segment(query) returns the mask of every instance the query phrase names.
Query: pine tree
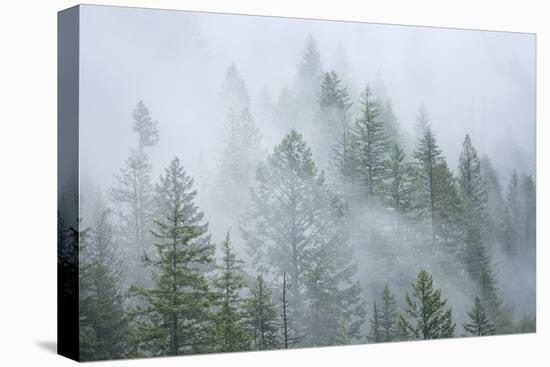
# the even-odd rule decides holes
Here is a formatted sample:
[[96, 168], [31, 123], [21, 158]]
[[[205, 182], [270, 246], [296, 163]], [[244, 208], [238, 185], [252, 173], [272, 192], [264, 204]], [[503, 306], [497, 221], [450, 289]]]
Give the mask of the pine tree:
[[187, 354], [205, 351], [213, 342], [206, 337], [212, 334], [210, 306], [215, 299], [215, 294], [210, 290], [206, 274], [213, 266], [213, 256], [214, 248], [207, 233], [208, 225], [202, 222], [203, 214], [194, 204], [196, 193], [193, 189], [193, 179], [186, 174], [178, 158], [174, 158], [161, 177], [156, 189], [156, 200], [159, 212], [153, 233], [157, 252], [155, 257], [143, 256], [143, 265], [152, 268], [153, 288], [133, 287], [132, 292], [145, 304], [136, 306], [135, 316], [136, 340], [136, 354], [150, 356]]
[[359, 165], [359, 173], [362, 182], [366, 190], [367, 196], [371, 198], [380, 194], [383, 188], [383, 181], [385, 173], [385, 162], [387, 150], [387, 140], [384, 129], [384, 125], [379, 116], [379, 103], [373, 96], [369, 85], [367, 85], [362, 94], [359, 102], [361, 107], [361, 116], [356, 120], [355, 127], [355, 131], [357, 144]]
[[369, 337], [369, 341], [373, 343], [378, 343], [382, 341], [381, 331], [380, 320], [380, 313], [377, 306], [376, 300], [374, 300], [373, 305], [373, 315], [370, 321], [370, 326], [371, 328]]
[[487, 194], [487, 214], [485, 230], [483, 234], [483, 237], [492, 243], [496, 243], [500, 238], [499, 227], [504, 210], [504, 200], [501, 189], [500, 182], [497, 173], [490, 160], [487, 156], [483, 156], [480, 161], [481, 173], [486, 186]]
[[271, 292], [261, 274], [256, 279], [251, 290], [251, 294], [247, 303], [247, 310], [253, 350], [259, 350], [275, 349], [280, 347], [279, 332], [279, 326], [276, 306], [273, 302]]
[[428, 129], [431, 129], [430, 119], [423, 103], [419, 108], [418, 113], [416, 120], [415, 130], [417, 141], [420, 142], [425, 137], [427, 132], [428, 132]]
[[327, 187], [323, 174], [318, 172], [312, 157], [311, 150], [296, 131], [292, 130], [282, 141], [265, 161], [260, 163], [256, 175], [256, 187], [252, 191], [251, 203], [247, 214], [243, 219], [242, 234], [256, 268], [262, 272], [273, 270], [278, 274], [287, 273], [292, 287], [289, 298], [292, 307], [299, 315], [301, 306], [301, 291], [305, 272], [310, 266], [310, 259], [317, 249], [328, 243], [338, 245], [343, 234], [343, 211], [341, 202]]
[[228, 68], [226, 72], [221, 94], [222, 101], [224, 108], [224, 112], [233, 111], [237, 113], [247, 108], [250, 108], [250, 97], [245, 82], [234, 63], [232, 63]]
[[219, 293], [219, 300], [217, 301], [219, 309], [215, 317], [216, 321], [216, 337], [220, 352], [227, 352], [247, 350], [250, 342], [247, 331], [246, 318], [244, 311], [244, 300], [241, 295], [245, 283], [241, 273], [244, 262], [238, 259], [231, 245], [230, 235], [228, 231], [225, 239], [222, 243], [221, 249], [223, 254], [222, 263], [218, 268], [219, 275], [214, 279], [214, 289]]
[[506, 198], [502, 227], [502, 237], [505, 248], [511, 255], [517, 252], [519, 247], [519, 220], [520, 214], [519, 191], [519, 179], [515, 170], [514, 170], [508, 185], [508, 190]]
[[314, 38], [310, 35], [306, 40], [300, 64], [298, 66], [297, 77], [295, 85], [296, 93], [298, 98], [301, 102], [302, 106], [313, 106], [317, 98], [319, 91], [319, 87], [322, 76], [322, 66], [320, 53]]
[[399, 144], [401, 143], [401, 138], [399, 132], [399, 123], [394, 111], [392, 103], [388, 97], [385, 102], [380, 104], [380, 119], [384, 126], [384, 133], [390, 145]]
[[465, 247], [462, 252], [462, 257], [469, 275], [478, 285], [484, 301], [490, 310], [491, 315], [495, 316], [498, 312], [499, 302], [497, 295], [496, 284], [493, 274], [491, 260], [482, 238], [482, 232], [485, 228], [486, 219], [488, 215], [487, 210], [487, 204], [488, 200], [485, 182], [482, 175], [480, 161], [468, 135], [466, 135], [463, 145], [463, 151], [459, 159], [458, 180], [459, 192], [462, 204], [462, 223], [464, 235], [464, 243]]
[[397, 312], [397, 305], [394, 296], [387, 285], [385, 285], [381, 293], [381, 303], [379, 307], [380, 331], [381, 341], [386, 342], [394, 341], [397, 336], [396, 326], [398, 313]]
[[463, 323], [463, 327], [466, 332], [473, 336], [495, 335], [495, 328], [486, 315], [485, 310], [481, 301], [477, 296], [475, 302], [471, 309], [467, 313], [469, 318], [469, 322]]
[[128, 320], [124, 312], [121, 284], [124, 274], [124, 269], [113, 236], [113, 226], [110, 219], [110, 210], [104, 209], [91, 230], [89, 236], [81, 237], [80, 270], [79, 278], [80, 322], [80, 356], [82, 360], [90, 360], [113, 359], [125, 357], [127, 349]]
[[352, 283], [346, 270], [337, 269], [336, 265], [328, 254], [322, 254], [316, 258], [313, 266], [307, 272], [305, 278], [305, 293], [306, 299], [305, 322], [305, 333], [308, 337], [303, 341], [309, 346], [323, 346], [348, 344], [361, 340], [360, 330], [364, 320], [365, 314], [364, 305], [360, 298], [360, 290], [358, 282]]
[[405, 299], [407, 307], [406, 312], [406, 316], [401, 315], [398, 322], [399, 330], [398, 332], [402, 339], [405, 335], [407, 339], [432, 339], [453, 337], [456, 325], [452, 320], [452, 312], [450, 308], [445, 309], [446, 299], [441, 299], [441, 290], [437, 289], [434, 290], [432, 276], [422, 268], [417, 277], [416, 283], [412, 285], [413, 290], [412, 295], [406, 294]]
[[531, 175], [524, 175], [521, 180], [519, 191], [520, 200], [521, 232], [521, 241], [523, 245], [525, 254], [529, 256], [530, 252], [534, 254], [536, 242], [536, 193], [535, 184]]
[[387, 193], [389, 204], [395, 213], [395, 218], [396, 236], [399, 240], [401, 233], [401, 216], [411, 209], [412, 178], [413, 168], [410, 163], [406, 162], [404, 151], [400, 148], [398, 144], [394, 144], [385, 162], [385, 166], [387, 174], [385, 180], [385, 188]]
[[256, 126], [249, 109], [247, 107], [238, 114], [231, 110], [228, 113], [226, 122], [225, 133], [219, 167], [217, 183], [217, 193], [219, 206], [227, 216], [235, 217], [235, 208], [246, 206], [249, 198], [249, 191], [257, 164], [262, 157], [263, 153], [261, 144], [262, 134]]
[[133, 129], [138, 135], [138, 152], [143, 153], [143, 148], [153, 146], [157, 144], [159, 140], [158, 122], [153, 120], [150, 114], [148, 107], [140, 100], [137, 105], [132, 114], [133, 120]]
[[317, 137], [317, 141], [315, 146], [317, 159], [316, 161], [321, 163], [321, 166], [327, 166], [329, 159], [330, 150], [328, 149], [333, 143], [335, 135], [339, 135], [348, 128], [349, 110], [351, 106], [350, 98], [347, 89], [341, 85], [341, 82], [335, 72], [331, 71], [324, 74], [320, 89], [319, 104], [318, 112], [316, 117]]
[[435, 243], [437, 236], [448, 238], [451, 231], [451, 227], [456, 221], [458, 214], [458, 199], [455, 187], [454, 179], [443, 157], [440, 149], [430, 128], [428, 128], [425, 135], [420, 142], [413, 155], [416, 161], [415, 193], [414, 206], [419, 211], [420, 217], [428, 217], [431, 227], [432, 242]]
[[153, 200], [153, 187], [150, 176], [151, 169], [145, 149], [156, 144], [159, 140], [158, 123], [152, 120], [148, 109], [141, 100], [132, 114], [133, 120], [133, 129], [138, 136], [137, 147], [130, 149], [130, 154], [116, 179], [116, 185], [109, 189], [109, 195], [117, 206], [120, 229], [129, 261], [130, 269], [132, 273], [131, 278], [142, 286], [145, 281], [144, 272], [139, 270], [140, 259], [144, 252], [148, 251], [151, 240], [150, 231], [152, 227], [154, 205]]

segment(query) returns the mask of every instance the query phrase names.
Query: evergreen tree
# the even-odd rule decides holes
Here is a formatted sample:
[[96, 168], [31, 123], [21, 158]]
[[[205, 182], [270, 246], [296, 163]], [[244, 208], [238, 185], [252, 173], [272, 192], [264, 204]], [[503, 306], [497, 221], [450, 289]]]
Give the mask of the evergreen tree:
[[520, 214], [519, 191], [519, 179], [515, 170], [514, 170], [508, 185], [508, 192], [506, 198], [502, 227], [502, 237], [505, 248], [510, 254], [515, 254], [519, 247], [519, 220]]
[[226, 122], [225, 133], [219, 169], [217, 185], [217, 193], [219, 206], [228, 216], [235, 217], [235, 208], [246, 206], [249, 196], [249, 191], [257, 164], [263, 155], [261, 143], [262, 138], [262, 134], [256, 126], [249, 109], [246, 108], [236, 115], [233, 110], [229, 110]]
[[322, 66], [320, 53], [314, 38], [310, 35], [306, 40], [304, 49], [302, 55], [301, 61], [298, 66], [297, 78], [295, 86], [297, 98], [301, 101], [301, 106], [313, 106], [319, 94], [319, 87], [322, 76]]
[[252, 191], [252, 197], [248, 213], [243, 219], [242, 234], [256, 268], [261, 272], [273, 270], [278, 274], [287, 273], [292, 287], [289, 298], [292, 307], [298, 314], [301, 307], [301, 291], [305, 272], [310, 266], [310, 259], [317, 249], [328, 243], [336, 245], [345, 234], [342, 230], [343, 209], [340, 201], [327, 187], [323, 174], [318, 172], [312, 157], [311, 150], [296, 131], [292, 130], [274, 150], [267, 160], [259, 164], [256, 175], [256, 187]]
[[384, 125], [379, 116], [379, 103], [373, 96], [369, 85], [367, 85], [362, 94], [359, 102], [361, 107], [361, 116], [356, 120], [355, 127], [355, 131], [357, 142], [359, 169], [359, 174], [366, 191], [369, 198], [380, 194], [383, 188], [383, 181], [385, 174], [385, 162], [387, 150], [387, 138], [385, 134]]
[[351, 106], [350, 99], [347, 89], [341, 85], [341, 82], [335, 72], [331, 71], [324, 74], [324, 77], [321, 83], [318, 112], [316, 118], [318, 139], [315, 146], [316, 150], [317, 162], [321, 162], [321, 166], [328, 165], [330, 150], [326, 147], [330, 147], [333, 143], [335, 135], [339, 135], [348, 128], [349, 110]]
[[425, 137], [427, 132], [428, 132], [428, 129], [431, 129], [430, 119], [423, 103], [419, 108], [418, 113], [416, 120], [415, 130], [417, 141], [420, 142]]
[[219, 310], [216, 315], [216, 334], [220, 352], [227, 352], [247, 350], [250, 342], [247, 331], [246, 316], [243, 309], [244, 305], [244, 300], [241, 296], [241, 292], [245, 285], [241, 269], [244, 263], [243, 261], [238, 259], [231, 245], [230, 235], [228, 231], [225, 239], [222, 243], [222, 252], [223, 254], [222, 263], [218, 268], [219, 273], [214, 282], [214, 288], [219, 294], [218, 306]]
[[369, 337], [369, 341], [374, 343], [378, 343], [382, 341], [381, 331], [380, 320], [380, 313], [377, 306], [376, 300], [374, 300], [373, 305], [373, 315], [370, 321], [370, 326], [371, 328]]
[[524, 175], [521, 180], [519, 191], [520, 198], [521, 234], [521, 242], [523, 245], [525, 254], [530, 255], [529, 252], [534, 253], [536, 242], [536, 191], [534, 182], [531, 175]]
[[487, 214], [485, 230], [483, 237], [493, 243], [500, 239], [499, 228], [504, 209], [504, 200], [501, 189], [500, 182], [497, 173], [490, 160], [487, 156], [483, 156], [480, 161], [481, 173], [486, 186], [487, 194]]
[[121, 282], [124, 275], [124, 268], [120, 259], [116, 245], [113, 238], [113, 227], [111, 223], [109, 210], [103, 210], [90, 232], [89, 236], [81, 237], [80, 268], [79, 280], [80, 320], [80, 356], [82, 360], [94, 360], [124, 358], [127, 350], [128, 321], [123, 306], [123, 298], [121, 290]]
[[305, 315], [305, 333], [308, 337], [303, 341], [309, 346], [323, 346], [348, 344], [361, 340], [360, 330], [365, 318], [364, 304], [360, 299], [360, 290], [358, 282], [352, 283], [348, 273], [350, 269], [338, 270], [330, 256], [322, 255], [317, 257], [313, 266], [306, 272], [305, 281], [306, 310]]
[[391, 145], [396, 144], [400, 144], [401, 140], [399, 132], [399, 123], [394, 111], [392, 103], [388, 97], [385, 102], [380, 104], [380, 119], [383, 123], [384, 127], [384, 133], [388, 141]]
[[435, 243], [436, 236], [449, 237], [451, 230], [449, 227], [456, 223], [456, 218], [458, 215], [458, 199], [455, 187], [454, 179], [443, 157], [440, 149], [430, 128], [428, 128], [425, 135], [420, 142], [413, 155], [416, 161], [415, 188], [415, 192], [414, 207], [419, 211], [420, 217], [428, 217], [431, 225], [432, 242]]
[[251, 294], [247, 303], [247, 309], [253, 349], [258, 350], [274, 349], [279, 348], [280, 342], [278, 334], [279, 332], [279, 326], [276, 306], [273, 302], [271, 292], [261, 274], [256, 279], [251, 290]]
[[145, 356], [176, 355], [206, 351], [213, 341], [206, 338], [212, 334], [210, 306], [215, 299], [215, 294], [211, 291], [205, 273], [212, 268], [214, 248], [207, 233], [208, 225], [203, 222], [203, 214], [194, 204], [196, 193], [193, 189], [193, 179], [186, 174], [178, 158], [174, 158], [161, 177], [156, 189], [156, 200], [159, 212], [153, 233], [157, 252], [155, 257], [143, 256], [143, 265], [152, 268], [153, 288], [133, 287], [132, 292], [143, 301], [144, 305], [138, 305], [135, 312], [136, 342], [136, 354]]
[[133, 120], [133, 129], [138, 135], [138, 152], [143, 153], [143, 148], [153, 146], [157, 144], [159, 140], [158, 122], [153, 120], [150, 114], [148, 107], [140, 100], [137, 105], [132, 114]]
[[467, 313], [470, 321], [463, 323], [463, 327], [466, 332], [473, 336], [495, 335], [495, 328], [486, 315], [485, 310], [481, 301], [477, 296], [475, 302], [471, 309]]
[[401, 226], [401, 216], [411, 209], [412, 178], [413, 168], [410, 163], [406, 162], [404, 151], [400, 148], [398, 144], [394, 144], [385, 162], [385, 166], [387, 174], [385, 181], [385, 185], [390, 206], [395, 213], [395, 223], [397, 238], [400, 238]]
[[137, 149], [130, 149], [130, 154], [116, 179], [116, 185], [109, 189], [109, 194], [118, 209], [118, 216], [122, 238], [126, 249], [133, 280], [142, 286], [145, 281], [144, 272], [139, 270], [140, 259], [144, 252], [148, 251], [151, 240], [150, 232], [152, 227], [154, 205], [153, 200], [154, 194], [150, 176], [151, 169], [145, 149], [156, 144], [159, 139], [159, 133], [157, 127], [157, 122], [152, 120], [149, 110], [140, 100], [132, 114], [133, 120], [133, 129], [138, 136]]
[[397, 336], [396, 326], [398, 313], [397, 312], [397, 305], [394, 296], [386, 284], [381, 293], [381, 303], [378, 309], [379, 313], [380, 325], [380, 331], [381, 341], [386, 342], [394, 341]]
[[250, 108], [250, 97], [245, 82], [234, 63], [232, 63], [228, 68], [225, 75], [225, 79], [222, 86], [221, 98], [226, 113], [231, 110], [237, 113], [247, 108]]
[[407, 307], [406, 312], [406, 316], [401, 315], [398, 322], [399, 330], [399, 335], [404, 336], [408, 339], [432, 339], [453, 337], [456, 325], [452, 320], [452, 312], [450, 308], [445, 309], [446, 299], [441, 299], [441, 290], [433, 288], [433, 283], [432, 276], [422, 268], [417, 277], [416, 283], [412, 285], [413, 290], [412, 295], [406, 294], [405, 299]]
[[487, 204], [488, 200], [485, 182], [482, 175], [480, 161], [468, 135], [466, 135], [463, 145], [463, 151], [459, 159], [458, 180], [459, 192], [462, 203], [462, 222], [465, 247], [462, 252], [462, 258], [471, 277], [479, 286], [484, 301], [490, 310], [491, 315], [496, 316], [499, 304], [496, 287], [496, 281], [493, 276], [491, 260], [482, 238], [482, 234], [487, 216]]

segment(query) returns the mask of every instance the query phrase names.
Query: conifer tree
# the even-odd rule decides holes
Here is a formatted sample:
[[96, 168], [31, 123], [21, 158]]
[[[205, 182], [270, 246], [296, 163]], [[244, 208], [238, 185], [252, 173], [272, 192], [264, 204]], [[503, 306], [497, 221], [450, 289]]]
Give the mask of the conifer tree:
[[252, 349], [259, 350], [275, 349], [280, 347], [278, 316], [276, 306], [273, 302], [271, 292], [267, 284], [262, 275], [258, 275], [251, 290], [251, 294], [247, 302], [247, 309], [252, 345]]
[[384, 132], [388, 142], [390, 145], [399, 144], [401, 143], [401, 139], [399, 131], [399, 123], [394, 111], [393, 105], [390, 99], [388, 97], [385, 102], [381, 103], [380, 112], [380, 118], [383, 123], [384, 127]]
[[386, 342], [394, 341], [397, 337], [396, 332], [396, 325], [398, 317], [397, 309], [397, 305], [394, 296], [387, 285], [385, 285], [381, 293], [381, 302], [378, 308], [379, 312], [380, 324], [380, 331], [381, 341]]
[[502, 226], [502, 237], [505, 248], [510, 254], [515, 254], [519, 247], [519, 220], [520, 214], [519, 191], [519, 179], [515, 169], [508, 184], [508, 190], [505, 203], [505, 207]]
[[484, 309], [483, 304], [480, 299], [476, 296], [475, 302], [471, 309], [467, 313], [470, 321], [463, 323], [463, 327], [466, 332], [473, 336], [495, 335], [495, 326], [491, 323], [486, 314]]
[[483, 156], [480, 161], [481, 173], [486, 186], [487, 194], [487, 217], [484, 235], [483, 237], [491, 242], [495, 242], [502, 237], [500, 237], [499, 228], [504, 209], [504, 200], [499, 179], [497, 173], [490, 160], [487, 156]]
[[243, 219], [242, 234], [256, 268], [262, 272], [273, 270], [278, 274], [288, 273], [291, 287], [289, 300], [294, 311], [299, 314], [301, 306], [301, 290], [303, 286], [304, 274], [310, 266], [310, 260], [315, 251], [326, 244], [333, 244], [335, 248], [340, 248], [340, 240], [345, 234], [342, 228], [343, 209], [340, 201], [327, 187], [323, 174], [319, 173], [312, 158], [311, 150], [296, 131], [292, 130], [282, 141], [265, 161], [260, 163], [256, 175], [256, 187], [252, 191], [252, 197], [248, 213]]
[[452, 312], [450, 308], [445, 309], [447, 301], [441, 297], [441, 290], [433, 288], [433, 283], [432, 276], [425, 270], [421, 269], [414, 284], [411, 296], [407, 293], [405, 297], [406, 305], [406, 316], [400, 315], [398, 323], [399, 329], [398, 334], [409, 339], [432, 339], [453, 337], [456, 325], [452, 320]]
[[203, 222], [203, 213], [193, 204], [197, 193], [193, 189], [193, 179], [186, 174], [178, 158], [174, 158], [161, 177], [156, 189], [156, 201], [159, 213], [155, 223], [154, 235], [156, 252], [154, 257], [144, 255], [143, 264], [152, 269], [153, 288], [133, 287], [132, 291], [143, 303], [136, 306], [135, 314], [136, 342], [136, 354], [145, 356], [176, 355], [208, 351], [213, 342], [206, 337], [212, 335], [210, 306], [215, 299], [215, 295], [210, 288], [207, 279], [207, 273], [213, 266], [213, 258], [214, 248], [207, 233], [208, 225]]
[[335, 135], [339, 135], [348, 128], [349, 110], [351, 106], [350, 98], [347, 89], [341, 85], [341, 82], [335, 72], [331, 71], [324, 74], [321, 84], [319, 100], [319, 106], [316, 118], [317, 130], [317, 141], [315, 146], [316, 150], [317, 161], [323, 167], [328, 165], [330, 150], [326, 147], [330, 147], [333, 143]]
[[421, 217], [428, 217], [431, 225], [432, 242], [435, 243], [436, 236], [449, 237], [451, 229], [449, 227], [453, 225], [456, 221], [458, 209], [458, 199], [455, 187], [454, 179], [443, 157], [440, 149], [430, 128], [428, 128], [425, 135], [420, 142], [413, 155], [416, 161], [415, 194], [415, 200], [414, 207], [418, 210]]
[[295, 87], [298, 99], [306, 106], [313, 106], [317, 98], [319, 91], [319, 87], [322, 76], [322, 66], [320, 52], [318, 48], [317, 43], [311, 35], [307, 39], [302, 54], [301, 61], [298, 66], [297, 77]]
[[380, 111], [379, 103], [373, 96], [369, 85], [367, 85], [364, 90], [359, 101], [361, 110], [360, 115], [355, 124], [355, 131], [358, 151], [359, 173], [362, 183], [366, 190], [367, 196], [371, 198], [381, 193], [383, 188], [383, 181], [385, 174], [385, 167], [384, 163], [386, 159], [387, 147], [387, 138], [385, 134], [384, 125], [379, 116]]
[[344, 283], [342, 276], [347, 272], [336, 269], [335, 265], [330, 256], [321, 256], [316, 257], [313, 267], [306, 273], [304, 284], [306, 300], [305, 321], [305, 344], [311, 346], [323, 346], [348, 344], [361, 340], [360, 330], [365, 318], [364, 304], [360, 298], [360, 290], [358, 282], [352, 283], [348, 278]]
[[129, 261], [131, 275], [131, 279], [141, 285], [145, 282], [144, 272], [139, 270], [140, 259], [144, 252], [148, 251], [151, 240], [150, 232], [152, 227], [154, 205], [153, 198], [154, 194], [150, 176], [151, 168], [144, 148], [154, 146], [159, 141], [158, 123], [152, 120], [149, 110], [141, 100], [132, 113], [133, 121], [132, 127], [138, 136], [136, 148], [131, 148], [124, 167], [120, 169], [120, 174], [115, 177], [117, 183], [108, 190], [111, 198], [117, 205], [120, 230]]
[[243, 289], [245, 284], [242, 274], [243, 261], [238, 259], [232, 247], [229, 232], [228, 232], [225, 239], [222, 243], [221, 249], [223, 254], [222, 264], [218, 266], [218, 274], [214, 281], [214, 288], [218, 293], [219, 298], [217, 302], [219, 309], [215, 317], [216, 321], [216, 337], [220, 352], [227, 352], [247, 350], [249, 346], [249, 336], [247, 332], [246, 317], [244, 310], [244, 300], [241, 295]]
[[478, 285], [484, 301], [490, 310], [492, 316], [497, 316], [499, 301], [496, 292], [496, 281], [493, 275], [491, 260], [482, 237], [482, 232], [485, 228], [486, 218], [488, 217], [487, 208], [488, 198], [485, 183], [481, 171], [480, 161], [468, 135], [466, 135], [463, 145], [463, 151], [459, 159], [458, 180], [459, 192], [462, 204], [462, 221], [464, 241], [465, 246], [461, 255], [470, 276]]
[[426, 135], [428, 129], [431, 129], [430, 119], [427, 112], [426, 108], [424, 104], [419, 107], [418, 114], [416, 120], [415, 130], [417, 142], [420, 142]]
[[380, 321], [380, 313], [377, 306], [376, 300], [374, 300], [373, 305], [373, 315], [370, 321], [370, 330], [369, 341], [373, 343], [378, 343], [382, 341]]
[[385, 179], [385, 186], [390, 207], [395, 211], [395, 223], [397, 238], [400, 238], [401, 226], [401, 216], [411, 209], [412, 177], [413, 168], [410, 163], [406, 162], [404, 151], [400, 148], [398, 144], [394, 144], [385, 163], [387, 175]]
[[247, 107], [238, 114], [231, 110], [228, 113], [226, 121], [225, 132], [219, 168], [217, 184], [217, 197], [219, 206], [228, 216], [235, 217], [235, 208], [241, 207], [247, 203], [249, 198], [249, 191], [257, 164], [262, 157], [263, 153], [261, 144], [262, 136], [260, 131], [256, 126], [249, 109]]
[[226, 72], [224, 81], [222, 86], [221, 97], [224, 108], [224, 112], [234, 111], [234, 113], [239, 113], [246, 108], [250, 108], [250, 97], [245, 82], [234, 63], [231, 63]]
[[525, 254], [530, 255], [529, 253], [534, 251], [536, 243], [536, 195], [535, 184], [531, 175], [524, 175], [521, 180], [519, 191], [520, 191], [520, 211], [521, 221], [520, 219], [521, 227], [521, 241], [523, 245]]
[[104, 209], [87, 236], [81, 236], [80, 271], [79, 277], [80, 323], [80, 356], [82, 360], [93, 360], [122, 358], [126, 355], [127, 349], [128, 321], [123, 306], [123, 297], [121, 289], [121, 282], [124, 275], [124, 267], [121, 261], [113, 236], [113, 226], [110, 219], [110, 210]]

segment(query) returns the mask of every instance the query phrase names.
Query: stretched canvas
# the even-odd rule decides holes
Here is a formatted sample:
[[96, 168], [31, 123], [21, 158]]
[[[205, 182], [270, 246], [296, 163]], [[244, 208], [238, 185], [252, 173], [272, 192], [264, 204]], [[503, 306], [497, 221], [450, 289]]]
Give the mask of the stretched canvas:
[[536, 39], [533, 34], [87, 5], [82, 5], [59, 12], [58, 308], [59, 354], [82, 361], [314, 347], [535, 332], [536, 175], [535, 146]]

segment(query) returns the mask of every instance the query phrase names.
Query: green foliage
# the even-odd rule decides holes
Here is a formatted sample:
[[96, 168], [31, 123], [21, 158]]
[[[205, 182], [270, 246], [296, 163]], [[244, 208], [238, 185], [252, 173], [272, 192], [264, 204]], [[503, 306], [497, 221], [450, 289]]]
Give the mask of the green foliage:
[[495, 335], [495, 326], [491, 323], [486, 314], [482, 303], [480, 299], [476, 296], [475, 302], [471, 309], [467, 313], [470, 321], [463, 323], [463, 327], [466, 332], [473, 336]]
[[379, 102], [373, 96], [369, 85], [367, 85], [361, 95], [360, 101], [361, 113], [355, 124], [355, 130], [358, 153], [359, 171], [359, 175], [369, 197], [373, 197], [381, 193], [383, 186], [383, 181], [385, 174], [385, 161], [388, 148], [384, 125], [379, 116], [380, 110]]
[[219, 347], [219, 352], [228, 352], [244, 350], [248, 349], [249, 343], [249, 337], [247, 331], [246, 316], [244, 312], [244, 300], [241, 295], [243, 289], [245, 284], [242, 274], [243, 261], [238, 259], [231, 245], [230, 235], [228, 231], [225, 239], [222, 243], [221, 249], [223, 254], [222, 264], [218, 266], [218, 274], [214, 281], [214, 290], [218, 292], [218, 301], [216, 302], [219, 309], [215, 316], [216, 324], [215, 328], [216, 338], [216, 343]]
[[305, 315], [305, 331], [306, 337], [304, 341], [308, 346], [322, 346], [348, 344], [360, 340], [360, 329], [364, 321], [365, 314], [364, 305], [360, 298], [360, 289], [358, 283], [354, 283], [344, 288], [344, 284], [349, 283], [349, 274], [342, 270], [336, 269], [329, 256], [319, 256], [315, 261], [314, 265], [307, 273], [305, 279], [305, 293], [307, 301]]
[[113, 238], [113, 227], [111, 223], [110, 210], [104, 210], [94, 225], [90, 230], [89, 235], [79, 236], [81, 241], [79, 291], [80, 327], [80, 359], [85, 360], [94, 360], [122, 358], [126, 356], [127, 346], [128, 322], [123, 305], [123, 298], [120, 286], [124, 275], [124, 268], [120, 259], [116, 245]]
[[159, 139], [158, 122], [153, 120], [150, 114], [148, 107], [140, 100], [137, 105], [132, 114], [133, 122], [132, 128], [138, 135], [138, 148], [139, 152], [143, 152], [143, 147], [149, 147], [153, 146], [158, 143]]
[[386, 173], [385, 186], [390, 207], [395, 211], [396, 225], [396, 232], [399, 239], [400, 232], [401, 216], [409, 211], [412, 205], [412, 190], [413, 168], [411, 164], [406, 161], [404, 151], [400, 148], [398, 144], [394, 144], [391, 149], [388, 157], [385, 162]]
[[441, 297], [441, 290], [433, 288], [433, 283], [432, 276], [423, 269], [418, 274], [416, 283], [412, 285], [412, 295], [406, 294], [405, 299], [407, 307], [406, 310], [406, 316], [400, 315], [398, 323], [399, 328], [398, 333], [401, 338], [412, 339], [427, 339], [448, 338], [453, 337], [456, 325], [452, 320], [452, 312], [450, 308], [445, 309], [447, 301]]
[[459, 206], [454, 179], [447, 165], [440, 149], [430, 128], [428, 127], [424, 136], [421, 140], [413, 155], [416, 161], [414, 207], [422, 217], [427, 217], [431, 225], [432, 233], [432, 241], [435, 242], [438, 236], [447, 239], [452, 235], [454, 225], [459, 214]]
[[252, 348], [256, 350], [276, 349], [280, 347], [279, 330], [279, 323], [276, 305], [272, 301], [271, 291], [261, 274], [256, 279], [252, 288], [246, 305], [250, 335], [252, 342]]
[[341, 237], [345, 235], [342, 230], [342, 210], [340, 201], [327, 187], [323, 174], [319, 173], [312, 158], [312, 153], [300, 134], [292, 130], [273, 151], [266, 161], [260, 163], [256, 175], [256, 186], [252, 191], [251, 204], [242, 226], [242, 234], [253, 260], [254, 266], [261, 272], [273, 270], [278, 274], [287, 273], [291, 284], [289, 300], [295, 312], [299, 313], [301, 306], [301, 289], [303, 285], [304, 274], [311, 265], [311, 258], [319, 248], [327, 244], [338, 244]]
[[193, 203], [197, 192], [192, 190], [193, 180], [185, 173], [178, 158], [174, 158], [165, 170], [165, 174], [160, 177], [160, 183], [157, 187], [157, 202], [159, 213], [153, 233], [156, 240], [155, 245], [157, 252], [155, 257], [143, 256], [143, 264], [152, 269], [153, 288], [133, 287], [133, 291], [141, 302], [135, 311], [136, 345], [136, 354], [145, 356], [174, 355], [207, 351], [212, 342], [206, 338], [212, 335], [210, 307], [215, 299], [215, 294], [211, 291], [205, 274], [213, 265], [213, 255], [214, 249], [207, 234], [207, 224], [202, 223], [203, 215]]

